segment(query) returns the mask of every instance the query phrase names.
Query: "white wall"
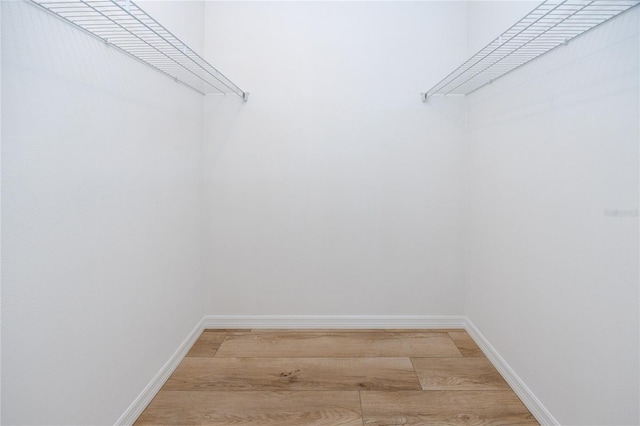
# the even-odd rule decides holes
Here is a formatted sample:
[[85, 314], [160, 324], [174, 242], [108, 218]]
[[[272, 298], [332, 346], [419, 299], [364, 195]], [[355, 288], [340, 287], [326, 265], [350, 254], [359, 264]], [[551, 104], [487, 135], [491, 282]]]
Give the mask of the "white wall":
[[216, 63], [252, 94], [246, 106], [236, 99], [209, 98], [205, 116], [207, 128], [206, 191], [206, 220], [210, 227], [205, 257], [209, 269], [208, 282], [212, 290], [211, 314], [460, 314], [462, 310], [462, 158], [464, 109], [461, 99], [442, 99], [427, 105], [421, 103], [419, 92], [424, 91], [464, 58], [466, 8], [463, 2], [209, 2], [206, 8], [206, 56], [216, 58]]
[[[188, 89], [25, 2], [2, 2], [2, 336], [2, 424], [113, 424], [160, 369], [205, 313], [201, 259], [201, 188], [202, 96]], [[153, 9], [168, 8], [175, 22], [190, 22], [184, 37], [202, 41], [202, 5], [158, 4]]]
[[492, 41], [540, 4], [542, 0], [467, 0], [467, 19], [466, 23], [467, 33], [467, 52], [469, 56], [473, 55]]
[[[2, 244], [0, 244], [0, 423], [2, 418], [2, 410], [1, 412], [2, 404], [2, 379], [1, 375], [2, 355], [1, 329], [2, 325], [2, 299], [1, 295], [2, 291], [2, 255], [1, 257]], [[2, 92], [2, 68], [0, 65], [0, 176], [2, 176], [1, 172], [2, 166], [1, 156], [2, 138], [2, 98], [1, 94]], [[2, 57], [2, 32], [1, 28], [2, 24], [2, 8], [0, 4], [0, 60]], [[2, 222], [2, 206], [1, 208], [2, 198], [0, 195], [0, 234], [1, 236]], [[1, 185], [1, 177], [0, 179], [0, 187]]]
[[204, 47], [204, 15], [205, 1], [199, 0], [139, 0], [134, 2], [147, 13], [187, 45], [194, 51], [202, 55]]
[[[639, 310], [638, 226], [639, 56], [640, 10], [636, 9], [468, 96], [468, 163], [470, 188], [467, 315], [562, 425], [639, 424], [638, 330]], [[635, 209], [635, 217], [609, 217], [607, 210]], [[469, 20], [485, 18], [480, 7]], [[484, 13], [500, 13], [500, 9], [486, 9]]]
[[605, 210], [638, 209], [638, 11], [633, 12], [473, 94], [468, 98], [434, 98], [422, 105], [418, 93], [428, 88], [533, 5], [490, 2], [287, 2], [144, 2], [144, 7], [253, 95], [246, 104], [234, 96], [205, 98], [198, 95], [25, 3], [2, 2], [2, 422], [6, 424], [113, 424], [204, 314], [467, 314], [562, 424], [629, 424], [638, 422], [638, 218], [605, 216]]

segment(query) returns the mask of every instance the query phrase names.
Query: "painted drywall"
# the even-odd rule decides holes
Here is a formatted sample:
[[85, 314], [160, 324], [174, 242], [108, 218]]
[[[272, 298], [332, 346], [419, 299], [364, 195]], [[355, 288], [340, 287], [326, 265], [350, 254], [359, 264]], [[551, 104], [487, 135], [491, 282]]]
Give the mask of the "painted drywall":
[[203, 53], [204, 41], [204, 12], [205, 2], [197, 0], [139, 0], [135, 1], [136, 5], [142, 9], [151, 16], [195, 52], [201, 54]]
[[[467, 19], [466, 23], [467, 33], [467, 52], [469, 56], [473, 55], [492, 41], [540, 4], [543, 1], [537, 0], [467, 0]], [[499, 11], [497, 14], [490, 11]]]
[[[2, 418], [2, 371], [2, 340], [1, 336], [2, 312], [2, 264], [1, 257], [2, 245], [0, 240], [0, 423]], [[2, 176], [2, 163], [1, 159], [2, 145], [2, 99], [1, 95], [2, 91], [2, 68], [0, 65], [0, 176]], [[2, 57], [2, 32], [1, 28], [2, 22], [2, 8], [0, 4], [0, 60]], [[1, 236], [2, 222], [2, 206], [1, 208], [2, 198], [0, 195], [0, 234]]]
[[209, 2], [206, 7], [205, 55], [216, 59], [216, 64], [252, 95], [245, 105], [236, 98], [208, 97], [206, 106], [205, 215], [208, 228], [205, 257], [208, 268], [207, 280], [212, 292], [210, 308], [211, 314], [373, 314], [459, 314], [462, 310], [462, 230], [463, 208], [462, 159], [464, 110], [461, 98], [443, 99], [424, 105], [419, 96], [465, 58], [465, 4], [461, 2]]
[[[141, 4], [216, 65], [252, 95], [248, 104], [233, 96], [206, 97], [203, 122], [201, 97], [25, 4], [2, 2], [2, 246], [3, 424], [106, 424], [115, 422], [204, 314], [460, 314], [463, 309], [562, 424], [638, 423], [638, 271], [637, 210], [638, 70], [637, 11], [601, 29], [469, 97], [467, 134], [464, 100], [439, 98], [422, 105], [418, 95], [436, 82], [530, 6], [490, 2], [235, 3], [145, 2]], [[201, 286], [201, 242], [204, 246], [206, 289]], [[204, 126], [204, 162], [200, 154]]]
[[[468, 168], [469, 194], [466, 313], [551, 413], [563, 425], [626, 425], [639, 423], [638, 336], [639, 303], [638, 226], [639, 56], [640, 10], [633, 10], [468, 96]], [[476, 8], [469, 20], [485, 18], [484, 14], [500, 14], [500, 9], [490, 5]]]
[[[27, 424], [113, 424], [161, 368], [205, 313], [201, 260], [201, 186], [202, 96], [25, 2], [2, 2], [2, 424]], [[202, 5], [160, 4], [151, 6], [157, 11], [167, 6], [175, 22], [190, 22], [186, 37], [202, 40]], [[193, 36], [199, 24], [201, 36]]]

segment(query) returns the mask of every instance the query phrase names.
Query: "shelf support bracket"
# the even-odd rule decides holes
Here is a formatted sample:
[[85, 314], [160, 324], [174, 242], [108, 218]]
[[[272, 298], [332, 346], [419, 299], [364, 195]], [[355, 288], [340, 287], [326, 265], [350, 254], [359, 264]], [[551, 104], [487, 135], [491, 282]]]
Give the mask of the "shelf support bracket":
[[30, 0], [31, 3], [53, 14], [74, 26], [101, 40], [108, 46], [114, 47], [146, 64], [152, 68], [202, 94], [214, 93], [227, 94], [234, 94], [246, 100], [248, 95], [219, 71], [138, 6], [134, 0]]
[[640, 6], [640, 0], [617, 0], [613, 1], [603, 0], [578, 1], [568, 0], [544, 0], [528, 14], [514, 24], [422, 95], [424, 103], [430, 95], [467, 95], [556, 48], [561, 45], [567, 45], [571, 40], [632, 8]]

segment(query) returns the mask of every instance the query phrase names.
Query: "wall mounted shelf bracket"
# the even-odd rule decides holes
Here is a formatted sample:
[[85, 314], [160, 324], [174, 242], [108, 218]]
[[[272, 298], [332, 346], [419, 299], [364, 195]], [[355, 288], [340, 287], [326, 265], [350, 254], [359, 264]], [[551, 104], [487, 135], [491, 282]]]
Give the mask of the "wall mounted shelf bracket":
[[457, 68], [426, 92], [420, 94], [425, 103], [432, 95], [467, 95], [561, 45], [566, 45], [569, 41], [640, 4], [640, 0], [546, 0]]
[[78, 28], [102, 40], [106, 43], [139, 60], [175, 80], [203, 94], [235, 94], [247, 102], [249, 93], [245, 92], [153, 18], [131, 0], [30, 0], [30, 2], [52, 13]]

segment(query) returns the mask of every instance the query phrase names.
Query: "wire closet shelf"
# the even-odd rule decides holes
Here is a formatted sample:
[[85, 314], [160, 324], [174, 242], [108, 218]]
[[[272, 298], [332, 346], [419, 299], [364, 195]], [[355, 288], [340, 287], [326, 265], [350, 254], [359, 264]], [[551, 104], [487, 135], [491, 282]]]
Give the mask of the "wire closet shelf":
[[132, 0], [29, 0], [33, 3], [58, 16], [75, 26], [99, 38], [109, 45], [113, 46], [141, 61], [177, 81], [203, 94], [235, 94], [247, 101], [249, 93], [245, 92], [138, 6]]
[[433, 95], [467, 95], [557, 47], [566, 44], [574, 38], [639, 4], [640, 0], [546, 0], [457, 68], [429, 90], [420, 95], [425, 102]]

